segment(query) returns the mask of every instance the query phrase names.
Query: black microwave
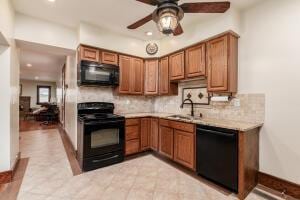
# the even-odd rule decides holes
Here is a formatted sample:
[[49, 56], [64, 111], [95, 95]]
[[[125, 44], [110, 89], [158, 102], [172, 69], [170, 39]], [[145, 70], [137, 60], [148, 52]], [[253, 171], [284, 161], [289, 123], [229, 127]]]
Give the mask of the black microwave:
[[77, 77], [78, 81], [77, 81], [79, 86], [115, 86], [119, 85], [119, 67], [115, 65], [103, 64], [87, 61], [81, 61], [78, 66], [78, 75]]

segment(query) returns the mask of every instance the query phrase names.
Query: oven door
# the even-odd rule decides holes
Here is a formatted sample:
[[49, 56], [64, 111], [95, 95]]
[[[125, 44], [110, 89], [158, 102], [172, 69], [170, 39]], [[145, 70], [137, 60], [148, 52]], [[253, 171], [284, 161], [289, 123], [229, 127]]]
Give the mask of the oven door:
[[125, 128], [124, 121], [125, 120], [121, 120], [117, 121], [94, 122], [88, 122], [84, 124], [84, 157], [90, 157], [104, 154], [116, 151], [124, 151]]
[[80, 81], [82, 85], [113, 85], [115, 81], [114, 82], [115, 76], [115, 69], [111, 67], [101, 66], [94, 66], [82, 65], [81, 68], [81, 72], [80, 77], [81, 75], [81, 81]]

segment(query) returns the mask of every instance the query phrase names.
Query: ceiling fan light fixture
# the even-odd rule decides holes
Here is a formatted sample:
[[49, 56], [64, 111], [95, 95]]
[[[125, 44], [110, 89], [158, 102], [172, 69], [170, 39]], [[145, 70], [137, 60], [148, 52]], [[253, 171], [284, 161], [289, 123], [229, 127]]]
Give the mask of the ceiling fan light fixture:
[[168, 35], [173, 33], [173, 32], [177, 27], [179, 23], [179, 20], [177, 15], [177, 11], [173, 9], [168, 8], [168, 9], [161, 10], [158, 15], [158, 20], [157, 24], [159, 31], [163, 33]]

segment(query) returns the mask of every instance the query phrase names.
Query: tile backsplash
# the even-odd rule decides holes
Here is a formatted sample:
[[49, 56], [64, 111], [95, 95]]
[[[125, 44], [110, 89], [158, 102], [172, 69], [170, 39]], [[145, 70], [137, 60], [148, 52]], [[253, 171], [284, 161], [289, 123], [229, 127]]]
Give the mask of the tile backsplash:
[[[239, 121], [250, 122], [264, 122], [265, 112], [265, 94], [237, 94], [231, 101], [227, 102], [211, 102], [210, 105], [195, 105], [195, 116], [199, 116], [201, 112], [205, 118], [224, 119]], [[184, 105], [183, 109], [179, 108], [182, 102], [182, 89], [189, 87], [195, 87], [206, 86], [205, 81], [195, 81], [191, 82], [187, 82], [179, 83], [179, 92], [178, 96], [160, 97], [155, 99], [154, 108], [154, 112], [164, 112], [180, 114], [190, 114], [190, 105]]]
[[119, 95], [114, 94], [114, 92], [112, 88], [108, 87], [103, 87], [99, 88], [95, 87], [79, 87], [78, 90], [78, 96], [77, 94], [78, 100], [77, 98], [78, 103], [85, 102], [111, 102], [115, 104], [115, 113], [127, 113], [148, 112], [154, 112], [154, 108], [153, 106], [154, 102], [154, 98], [152, 97], [137, 96]]
[[[114, 103], [116, 107], [115, 110], [116, 113], [159, 112], [179, 114], [190, 114], [190, 105], [185, 105], [183, 109], [179, 108], [182, 102], [182, 88], [206, 86], [205, 81], [197, 81], [185, 82], [179, 83], [179, 92], [178, 96], [154, 97], [119, 95], [115, 94], [112, 88], [107, 87], [99, 88], [82, 87], [78, 88], [78, 93], [77, 98], [78, 103], [83, 102], [101, 101]], [[265, 94], [238, 94], [235, 98], [228, 102], [211, 102], [210, 105], [195, 105], [195, 115], [199, 116], [201, 112], [205, 118], [225, 119], [232, 120], [250, 122], [263, 122], [265, 115]]]

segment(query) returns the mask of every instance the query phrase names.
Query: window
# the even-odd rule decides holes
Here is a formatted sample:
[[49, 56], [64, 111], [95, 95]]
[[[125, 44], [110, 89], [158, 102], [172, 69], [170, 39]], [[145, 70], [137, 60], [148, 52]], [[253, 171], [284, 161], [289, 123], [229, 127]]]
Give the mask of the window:
[[37, 86], [37, 104], [48, 103], [50, 102], [51, 94], [51, 86]]

